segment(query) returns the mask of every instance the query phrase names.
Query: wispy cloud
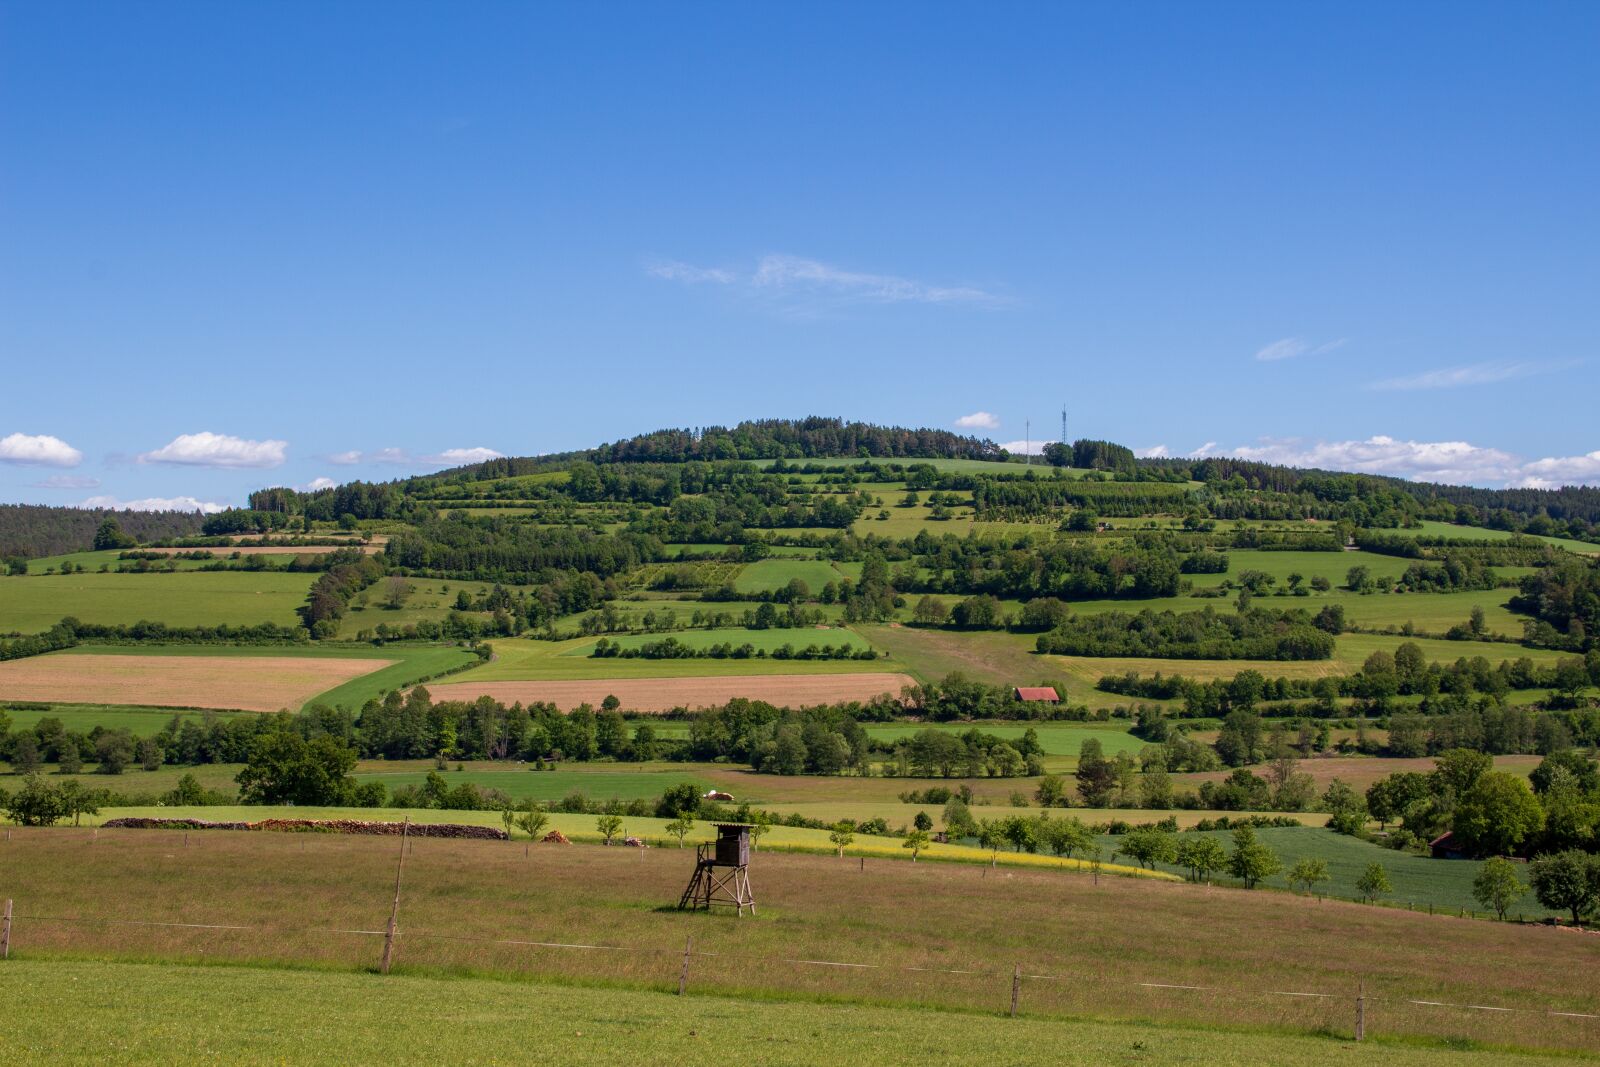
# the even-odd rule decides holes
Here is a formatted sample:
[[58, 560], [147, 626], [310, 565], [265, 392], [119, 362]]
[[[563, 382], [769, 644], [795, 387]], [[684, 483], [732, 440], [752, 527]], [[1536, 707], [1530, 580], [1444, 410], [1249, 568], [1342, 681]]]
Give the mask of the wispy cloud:
[[1135, 456], [1141, 458], [1168, 458], [1171, 454], [1166, 444], [1159, 444], [1145, 448], [1138, 448], [1134, 449]]
[[324, 457], [328, 462], [344, 466], [358, 465], [407, 467], [417, 469], [463, 466], [503, 457], [504, 453], [482, 446], [464, 448], [448, 448], [434, 454], [414, 454], [399, 447], [389, 447], [371, 451], [354, 450], [337, 453]]
[[703, 268], [676, 261], [658, 261], [646, 265], [646, 271], [653, 276], [666, 280], [690, 284], [710, 283], [727, 285], [738, 281], [738, 275], [733, 271], [714, 268]]
[[960, 305], [984, 308], [1000, 308], [1013, 303], [1007, 298], [978, 286], [934, 284], [894, 275], [850, 270], [812, 259], [786, 254], [769, 254], [760, 258], [752, 268], [703, 267], [677, 261], [654, 261], [646, 265], [646, 272], [655, 277], [690, 285], [713, 284], [753, 297], [788, 302], [817, 302], [834, 305], [859, 304], [903, 304]]
[[66, 490], [81, 490], [98, 488], [102, 482], [97, 478], [88, 476], [66, 475], [54, 475], [29, 484], [31, 488]]
[[973, 413], [958, 417], [954, 422], [955, 427], [965, 429], [998, 429], [1001, 421], [994, 415], [986, 411], [978, 411]]
[[1546, 457], [1528, 460], [1505, 450], [1461, 441], [1416, 441], [1378, 435], [1361, 440], [1319, 441], [1265, 438], [1258, 444], [1220, 450], [1210, 453], [1281, 465], [1386, 475], [1414, 480], [1455, 484], [1490, 485], [1536, 488], [1600, 484], [1600, 449], [1580, 456]]
[[255, 441], [234, 436], [203, 431], [198, 433], [180, 435], [161, 448], [138, 456], [140, 463], [211, 467], [227, 469], [262, 469], [278, 467], [285, 461], [287, 442], [280, 440]]
[[1545, 363], [1518, 361], [1491, 361], [1432, 370], [1412, 375], [1379, 380], [1368, 384], [1369, 389], [1382, 391], [1446, 389], [1489, 384], [1550, 372], [1574, 365], [1570, 363]]
[[192, 496], [182, 496], [166, 498], [158, 497], [124, 500], [107, 495], [89, 497], [80, 503], [79, 507], [97, 509], [145, 511], [181, 511], [213, 514], [226, 510], [226, 505], [200, 500]]
[[1020, 440], [1003, 443], [1001, 447], [1013, 455], [1042, 455], [1044, 447], [1050, 442], [1043, 440], [1037, 440], [1031, 441]]
[[334, 479], [324, 476], [320, 476], [313, 479], [303, 487], [303, 491], [313, 492], [325, 489], [335, 488], [338, 484]]
[[0, 462], [13, 464], [64, 467], [75, 467], [82, 461], [83, 453], [55, 436], [47, 435], [30, 435], [14, 432], [0, 439]]
[[1342, 338], [1328, 342], [1314, 343], [1300, 337], [1286, 337], [1266, 345], [1256, 352], [1255, 359], [1262, 361], [1277, 361], [1310, 355], [1315, 356], [1325, 354], [1341, 347], [1346, 343], [1346, 339]]

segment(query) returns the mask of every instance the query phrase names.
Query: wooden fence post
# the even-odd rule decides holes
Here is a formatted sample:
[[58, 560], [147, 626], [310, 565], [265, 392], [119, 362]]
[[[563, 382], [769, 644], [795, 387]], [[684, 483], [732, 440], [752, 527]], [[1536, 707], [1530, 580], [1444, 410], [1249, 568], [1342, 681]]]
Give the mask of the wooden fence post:
[[678, 987], [677, 995], [681, 996], [685, 994], [692, 950], [692, 934], [686, 938], [686, 943]]
[[5, 902], [3, 912], [0, 916], [0, 960], [9, 959], [9, 952], [13, 912], [13, 900], [9, 898]]
[[1365, 1010], [1364, 977], [1359, 982], [1356, 1004], [1355, 1038], [1358, 1042], [1364, 1040], [1365, 1034]]
[[1020, 968], [1020, 964], [1016, 964], [1014, 968], [1011, 991], [1010, 1016], [1014, 1018], [1018, 1013], [1018, 1009], [1021, 979]]
[[387, 925], [381, 963], [381, 973], [387, 975], [390, 971], [394, 942], [397, 930], [397, 917], [400, 900], [402, 875], [407, 846], [409, 839], [409, 816], [407, 816], [402, 829], [402, 839], [396, 877], [395, 890], [391, 913]]

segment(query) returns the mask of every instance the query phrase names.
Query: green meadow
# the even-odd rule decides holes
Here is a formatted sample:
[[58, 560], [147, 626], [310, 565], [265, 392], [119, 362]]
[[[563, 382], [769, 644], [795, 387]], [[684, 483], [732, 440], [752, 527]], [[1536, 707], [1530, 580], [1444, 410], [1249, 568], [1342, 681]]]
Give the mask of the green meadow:
[[174, 573], [90, 573], [0, 578], [0, 628], [28, 633], [44, 631], [67, 616], [102, 625], [131, 624], [144, 620], [176, 627], [271, 624], [294, 626], [300, 621], [296, 611], [304, 602], [314, 574], [268, 571], [181, 571]]

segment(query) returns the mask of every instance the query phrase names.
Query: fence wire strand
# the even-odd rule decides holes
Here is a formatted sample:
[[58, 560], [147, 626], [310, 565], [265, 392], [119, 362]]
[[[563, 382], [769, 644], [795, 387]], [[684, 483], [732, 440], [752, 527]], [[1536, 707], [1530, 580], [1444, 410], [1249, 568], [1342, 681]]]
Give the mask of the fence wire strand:
[[[1013, 972], [1003, 969], [953, 968], [824, 960], [721, 951], [593, 944], [487, 937], [400, 928], [396, 932], [397, 939], [414, 938], [544, 949], [590, 951], [697, 959], [730, 960], [848, 970], [875, 970], [972, 977], [1013, 977]], [[1100, 975], [1036, 973], [1022, 972], [1014, 977], [1032, 981], [1089, 983], [1155, 990], [1222, 994], [1230, 996], [1282, 997], [1398, 1005], [1475, 1012], [1530, 1015], [1581, 1020], [1600, 1020], [1600, 1013], [1594, 1013], [1323, 992], [1251, 989], [1113, 979]], [[298, 933], [385, 937], [388, 931], [330, 927], [196, 923], [75, 916], [13, 914], [13, 923], [22, 921], [201, 930], [267, 934]]]

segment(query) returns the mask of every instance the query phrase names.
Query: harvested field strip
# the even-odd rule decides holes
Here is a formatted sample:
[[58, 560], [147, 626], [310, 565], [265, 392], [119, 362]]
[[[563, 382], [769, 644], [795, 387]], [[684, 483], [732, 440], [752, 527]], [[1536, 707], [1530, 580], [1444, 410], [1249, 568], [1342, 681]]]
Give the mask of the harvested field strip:
[[898, 695], [902, 687], [914, 683], [908, 675], [888, 673], [855, 673], [835, 675], [757, 675], [721, 677], [673, 677], [522, 681], [459, 681], [427, 686], [435, 700], [473, 700], [486, 695], [505, 703], [551, 702], [567, 710], [584, 703], [597, 706], [609, 695], [616, 695], [625, 711], [661, 712], [680, 707], [693, 708], [719, 705], [739, 696], [781, 705], [798, 706], [853, 700], [865, 701], [884, 693]]
[[0, 699], [39, 702], [59, 702], [194, 708], [213, 708], [265, 712], [298, 708], [321, 692], [399, 662], [391, 659], [276, 656], [150, 656], [134, 654], [54, 654], [0, 663]]

